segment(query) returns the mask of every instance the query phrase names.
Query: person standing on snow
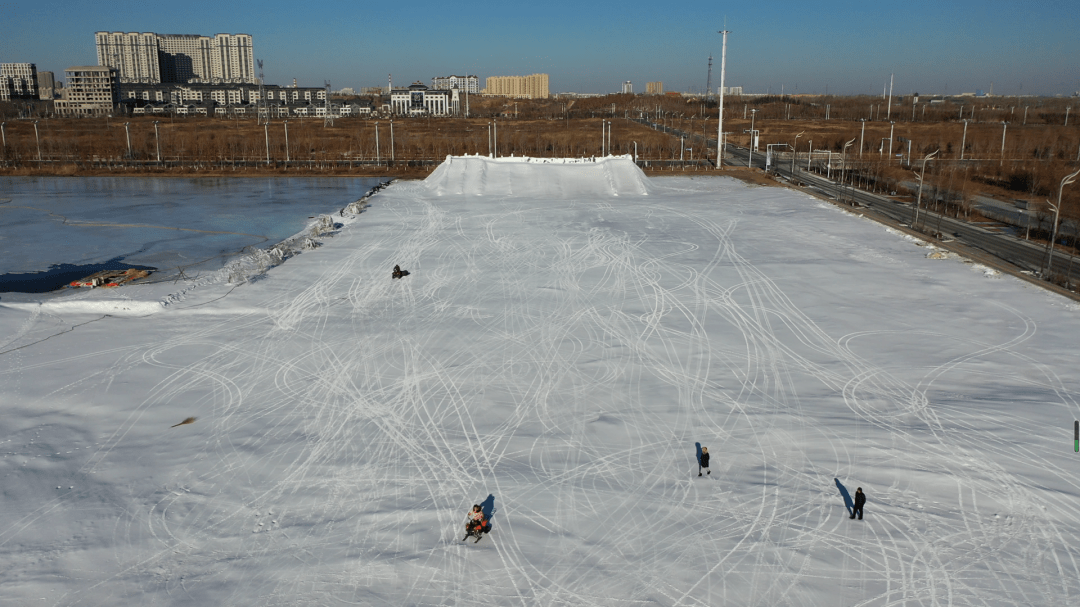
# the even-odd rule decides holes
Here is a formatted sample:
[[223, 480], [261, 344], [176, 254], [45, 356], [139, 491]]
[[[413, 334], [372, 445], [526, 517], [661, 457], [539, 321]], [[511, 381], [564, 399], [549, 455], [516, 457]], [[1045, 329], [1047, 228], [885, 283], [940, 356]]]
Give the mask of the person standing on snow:
[[711, 474], [711, 470], [709, 470], [709, 460], [710, 456], [706, 447], [701, 447], [701, 453], [699, 463], [699, 477], [702, 476], [701, 470], [705, 468], [706, 474]]
[[854, 499], [854, 506], [850, 518], [855, 519], [857, 513], [859, 521], [863, 519], [863, 508], [866, 501], [866, 497], [861, 487], [858, 487]]

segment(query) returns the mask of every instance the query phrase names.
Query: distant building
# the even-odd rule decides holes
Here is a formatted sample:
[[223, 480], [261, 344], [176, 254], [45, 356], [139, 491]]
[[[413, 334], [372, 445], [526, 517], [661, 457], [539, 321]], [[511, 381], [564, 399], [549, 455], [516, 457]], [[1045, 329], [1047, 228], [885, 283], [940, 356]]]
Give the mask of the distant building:
[[474, 94], [479, 94], [479, 80], [478, 76], [472, 75], [460, 76], [452, 75], [450, 76], [433, 78], [431, 88], [437, 90], [451, 90], [455, 89]]
[[217, 34], [213, 37], [198, 35], [166, 35], [150, 33], [95, 32], [98, 65], [116, 67], [121, 83], [142, 83], [146, 84], [202, 82], [209, 83], [256, 83], [253, 57], [252, 38], [249, 34]]
[[663, 83], [659, 81], [655, 82], [650, 82], [646, 83], [646, 94], [651, 95], [660, 95], [664, 93]]
[[38, 84], [38, 98], [44, 100], [51, 100], [55, 98], [56, 85], [54, 73], [50, 71], [44, 71], [37, 74]]
[[356, 94], [355, 90], [350, 87], [345, 87], [336, 92], [337, 95], [344, 96], [355, 96]]
[[739, 86], [737, 87], [723, 87], [722, 89], [724, 95], [731, 95], [740, 96], [744, 95], [743, 91], [743, 87]]
[[55, 111], [58, 115], [79, 116], [108, 114], [113, 111], [118, 100], [118, 75], [115, 69], [105, 66], [78, 66], [65, 69], [66, 86], [65, 91], [65, 98], [54, 102]]
[[622, 85], [622, 94], [633, 94], [633, 86], [631, 81], [625, 81]]
[[8, 101], [14, 99], [38, 99], [38, 76], [35, 63], [0, 63], [0, 101]]
[[[209, 104], [216, 107], [242, 108], [251, 105], [257, 106], [264, 95], [266, 112], [273, 116], [281, 115], [281, 108], [290, 108], [286, 115], [295, 114], [295, 107], [325, 106], [326, 90], [321, 87], [284, 87], [276, 85], [264, 85], [260, 88], [259, 84], [212, 84], [200, 83], [178, 84], [153, 84], [125, 83], [119, 85], [119, 102], [134, 109], [147, 104], [171, 104], [178, 107], [185, 104]], [[245, 112], [229, 110], [233, 114]], [[252, 108], [251, 112], [258, 112], [258, 108]]]
[[500, 96], [535, 99], [549, 97], [549, 74], [534, 74], [527, 76], [495, 76], [486, 78], [487, 86], [480, 94], [494, 96]]
[[361, 87], [360, 91], [360, 95], [365, 96], [382, 95], [387, 93], [387, 87]]
[[421, 115], [442, 116], [449, 115], [454, 109], [453, 101], [456, 101], [458, 90], [433, 90], [418, 81], [406, 88], [402, 89], [392, 89], [391, 94], [391, 111], [396, 115], [417, 116]]

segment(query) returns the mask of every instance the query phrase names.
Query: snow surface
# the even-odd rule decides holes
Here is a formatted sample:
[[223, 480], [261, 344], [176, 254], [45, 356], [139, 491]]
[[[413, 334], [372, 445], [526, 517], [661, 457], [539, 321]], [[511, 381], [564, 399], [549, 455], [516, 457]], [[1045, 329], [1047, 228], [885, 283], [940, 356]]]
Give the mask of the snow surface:
[[[325, 243], [239, 286], [217, 279], [82, 293], [57, 301], [0, 308], [0, 605], [1076, 605], [1080, 591], [1080, 499], [1071, 427], [1078, 416], [1076, 304], [957, 258], [933, 259], [924, 244], [793, 191], [749, 186], [728, 178], [646, 178], [625, 158], [583, 164], [453, 157], [424, 182], [396, 183]], [[491, 495], [494, 531], [477, 544], [461, 542], [465, 512]], [[850, 521], [835, 480], [868, 495], [865, 521]], [[712, 453], [712, 474], [698, 478], [694, 455], [698, 441]], [[391, 281], [394, 263], [412, 275]]]

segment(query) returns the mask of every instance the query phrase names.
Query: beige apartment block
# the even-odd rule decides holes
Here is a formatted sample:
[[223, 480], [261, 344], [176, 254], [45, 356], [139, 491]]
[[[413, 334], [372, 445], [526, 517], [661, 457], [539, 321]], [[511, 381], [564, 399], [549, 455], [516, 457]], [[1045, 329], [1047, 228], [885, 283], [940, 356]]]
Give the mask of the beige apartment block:
[[526, 76], [495, 76], [486, 78], [487, 86], [481, 93], [485, 95], [536, 99], [549, 97], [549, 74], [533, 74]]
[[663, 94], [664, 90], [663, 83], [659, 81], [655, 82], [648, 82], [646, 85], [646, 94], [653, 95], [659, 95]]
[[64, 90], [65, 98], [54, 102], [55, 112], [60, 115], [75, 116], [108, 114], [112, 112], [118, 100], [118, 71], [108, 66], [77, 66], [65, 69], [67, 85]]

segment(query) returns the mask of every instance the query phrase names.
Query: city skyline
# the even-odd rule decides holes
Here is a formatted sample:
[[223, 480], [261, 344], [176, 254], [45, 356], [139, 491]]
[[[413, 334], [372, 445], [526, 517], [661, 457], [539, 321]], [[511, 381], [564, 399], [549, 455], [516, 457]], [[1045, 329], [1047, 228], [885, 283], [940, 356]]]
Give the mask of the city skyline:
[[68, 66], [96, 64], [95, 31], [217, 34], [238, 31], [253, 36], [256, 59], [264, 59], [267, 83], [321, 86], [327, 79], [335, 89], [384, 85], [390, 73], [395, 83], [428, 82], [434, 77], [462, 73], [490, 76], [548, 73], [551, 92], [616, 93], [627, 79], [641, 92], [649, 81], [662, 81], [666, 91], [704, 92], [710, 53], [713, 57], [712, 89], [720, 85], [721, 29], [730, 29], [726, 84], [753, 93], [879, 94], [894, 73], [894, 94], [955, 94], [982, 90], [1000, 95], [1070, 95], [1080, 89], [1080, 15], [1064, 1], [1022, 2], [1008, 1], [936, 3], [920, 0], [893, 9], [859, 2], [834, 2], [822, 7], [784, 1], [767, 7], [735, 5], [657, 7], [650, 3], [632, 1], [610, 6], [559, 1], [541, 6], [484, 2], [455, 7], [429, 2], [410, 3], [407, 7], [324, 3], [320, 14], [276, 0], [260, 4], [256, 11], [195, 0], [180, 10], [121, 0], [105, 12], [81, 3], [56, 12], [47, 6], [6, 5], [0, 18], [0, 61], [35, 63], [38, 70], [61, 74]]

